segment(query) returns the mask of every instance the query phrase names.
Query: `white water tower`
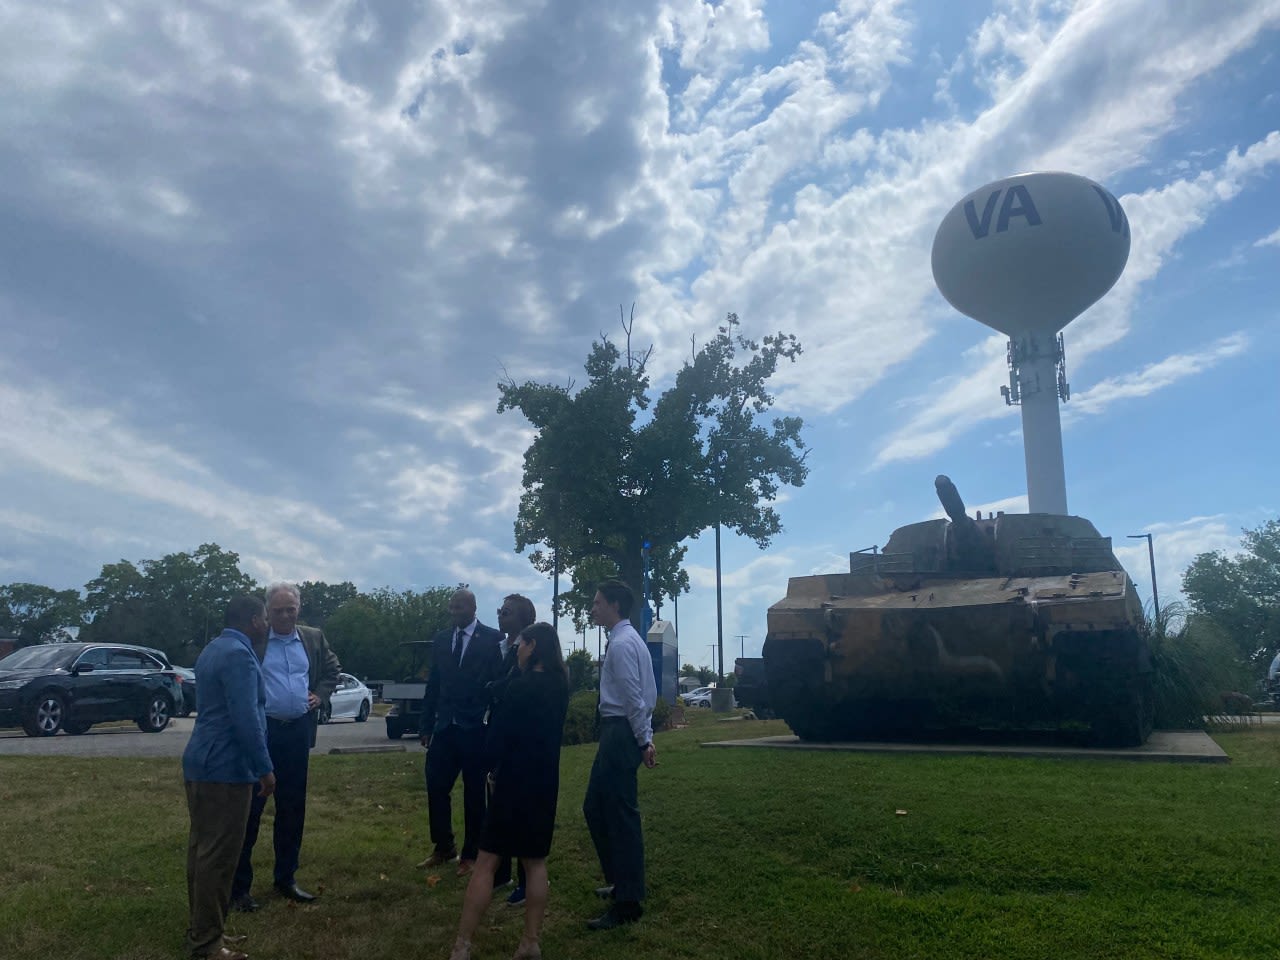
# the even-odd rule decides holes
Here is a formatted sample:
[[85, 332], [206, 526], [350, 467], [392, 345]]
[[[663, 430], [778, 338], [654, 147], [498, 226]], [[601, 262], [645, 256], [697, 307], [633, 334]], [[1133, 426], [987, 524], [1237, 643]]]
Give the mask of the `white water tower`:
[[932, 250], [932, 271], [941, 294], [958, 310], [1008, 336], [1009, 385], [1000, 389], [1007, 403], [1021, 405], [1029, 512], [1067, 514], [1066, 488], [1058, 401], [1068, 399], [1062, 329], [1107, 292], [1122, 274], [1131, 247], [1128, 219], [1116, 198], [1099, 184], [1079, 175], [1054, 172], [1023, 174], [990, 183], [969, 194], [953, 207], [938, 228]]

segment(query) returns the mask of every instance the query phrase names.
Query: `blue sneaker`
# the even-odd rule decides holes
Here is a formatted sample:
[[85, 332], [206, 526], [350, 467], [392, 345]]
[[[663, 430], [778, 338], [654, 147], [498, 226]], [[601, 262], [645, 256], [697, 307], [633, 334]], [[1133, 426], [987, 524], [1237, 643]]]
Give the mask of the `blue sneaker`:
[[506, 902], [508, 906], [516, 907], [524, 904], [526, 896], [524, 886], [517, 885], [507, 897]]

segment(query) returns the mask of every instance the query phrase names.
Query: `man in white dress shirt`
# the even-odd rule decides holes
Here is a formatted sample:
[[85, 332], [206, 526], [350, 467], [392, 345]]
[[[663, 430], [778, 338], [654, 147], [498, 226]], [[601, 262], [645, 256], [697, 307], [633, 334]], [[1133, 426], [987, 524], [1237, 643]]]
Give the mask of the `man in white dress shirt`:
[[590, 608], [593, 622], [607, 630], [609, 638], [600, 676], [600, 739], [583, 806], [584, 815], [603, 870], [605, 885], [596, 892], [613, 902], [604, 914], [588, 922], [589, 929], [610, 930], [639, 919], [646, 890], [642, 825], [638, 805], [637, 769], [641, 763], [650, 768], [656, 765], [656, 751], [652, 736], [652, 715], [658, 693], [649, 650], [628, 619], [634, 605], [634, 594], [624, 583], [614, 580], [601, 583]]

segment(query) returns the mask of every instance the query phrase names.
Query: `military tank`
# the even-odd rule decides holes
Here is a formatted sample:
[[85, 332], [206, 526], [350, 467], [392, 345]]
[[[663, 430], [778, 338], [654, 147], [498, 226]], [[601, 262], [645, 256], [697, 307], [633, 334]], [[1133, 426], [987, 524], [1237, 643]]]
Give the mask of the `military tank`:
[[1142, 633], [1143, 611], [1132, 581], [1114, 555], [1110, 542], [1085, 518], [1037, 513], [970, 517], [953, 482], [939, 475], [934, 485], [947, 517], [898, 527], [883, 549], [851, 553], [849, 572], [790, 578], [787, 596], [770, 607], [763, 656], [773, 708], [801, 739], [821, 741], [875, 738], [923, 738], [979, 731], [1054, 731], [1101, 745], [1139, 746], [1150, 735], [1153, 720], [1152, 659]]

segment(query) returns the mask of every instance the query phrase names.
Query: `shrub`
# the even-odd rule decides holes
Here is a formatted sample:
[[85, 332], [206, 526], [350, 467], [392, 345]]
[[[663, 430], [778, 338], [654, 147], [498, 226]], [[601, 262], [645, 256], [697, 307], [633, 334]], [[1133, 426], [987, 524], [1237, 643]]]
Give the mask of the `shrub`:
[[670, 729], [670, 723], [672, 708], [666, 699], [661, 696], [659, 696], [656, 702], [652, 717], [652, 728], [654, 732]]
[[570, 697], [563, 735], [562, 744], [571, 746], [598, 741], [597, 715], [597, 706], [598, 696], [595, 691], [580, 691]]
[[1155, 670], [1153, 679], [1155, 715], [1155, 725], [1160, 728], [1203, 727], [1207, 716], [1220, 714], [1223, 710], [1223, 693], [1247, 685], [1247, 670], [1239, 660], [1236, 647], [1228, 636], [1211, 620], [1201, 615], [1189, 614], [1178, 604], [1173, 604], [1161, 611], [1157, 625], [1148, 637]]

